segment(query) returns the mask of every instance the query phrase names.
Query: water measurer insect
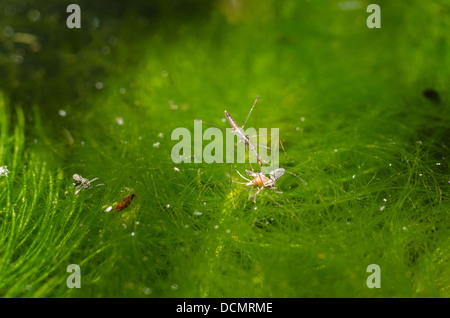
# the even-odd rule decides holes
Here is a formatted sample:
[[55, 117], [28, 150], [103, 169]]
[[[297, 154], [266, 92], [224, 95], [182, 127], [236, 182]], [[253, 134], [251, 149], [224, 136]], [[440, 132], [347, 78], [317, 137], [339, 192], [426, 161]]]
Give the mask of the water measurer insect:
[[[90, 189], [91, 184], [90, 183], [94, 181], [98, 180], [98, 178], [95, 178], [91, 180], [84, 178], [80, 175], [78, 174], [74, 174], [72, 178], [76, 181], [72, 183], [74, 184], [72, 185], [76, 187], [75, 195], [79, 195], [78, 194], [83, 188], [89, 190], [91, 194], [89, 198], [92, 196], [92, 193]], [[98, 184], [95, 186], [99, 186], [104, 184]]]
[[[244, 179], [248, 181], [247, 183], [242, 183], [233, 181], [233, 182], [250, 186], [257, 186], [258, 189], [256, 193], [252, 195], [251, 193], [248, 198], [254, 197], [254, 201], [256, 204], [256, 197], [260, 192], [266, 188], [269, 188], [273, 190], [277, 189], [275, 186], [276, 181], [280, 179], [283, 175], [285, 173], [285, 169], [281, 168], [278, 168], [270, 172], [269, 177], [268, 177], [261, 173], [248, 170], [245, 170], [248, 176], [253, 177], [253, 179], [248, 179], [243, 176], [237, 171], [238, 174]], [[277, 192], [280, 193], [282, 192]]]

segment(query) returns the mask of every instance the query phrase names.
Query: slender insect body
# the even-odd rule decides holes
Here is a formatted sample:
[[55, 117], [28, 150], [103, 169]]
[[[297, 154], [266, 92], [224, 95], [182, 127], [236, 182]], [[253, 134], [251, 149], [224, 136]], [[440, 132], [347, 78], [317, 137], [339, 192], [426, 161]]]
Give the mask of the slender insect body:
[[[245, 183], [235, 182], [238, 183], [243, 184], [247, 186], [257, 186], [258, 189], [256, 193], [252, 195], [252, 194], [249, 195], [249, 199], [253, 196], [255, 204], [256, 202], [256, 197], [260, 192], [266, 188], [269, 188], [273, 190], [277, 189], [275, 186], [275, 184], [281, 177], [285, 172], [285, 169], [281, 168], [278, 168], [269, 173], [270, 178], [259, 172], [254, 172], [250, 170], [246, 170], [247, 175], [254, 178], [252, 179], [248, 179], [243, 176], [237, 171], [238, 174], [244, 179], [249, 182]], [[277, 192], [280, 193], [282, 192]]]
[[[92, 182], [98, 180], [98, 178], [95, 178], [91, 180], [84, 178], [80, 175], [78, 174], [74, 174], [72, 178], [76, 181], [72, 183], [74, 184], [72, 185], [76, 187], [75, 195], [78, 195], [81, 190], [84, 189], [88, 189], [91, 193], [90, 198], [92, 195], [92, 193], [90, 189], [91, 183]], [[98, 184], [95, 186], [99, 186], [104, 184]]]

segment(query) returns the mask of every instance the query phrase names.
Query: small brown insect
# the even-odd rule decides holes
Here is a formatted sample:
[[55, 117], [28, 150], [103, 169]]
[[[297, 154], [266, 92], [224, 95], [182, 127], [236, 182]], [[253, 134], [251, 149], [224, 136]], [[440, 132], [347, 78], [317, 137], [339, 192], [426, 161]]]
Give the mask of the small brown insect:
[[135, 194], [132, 194], [124, 198], [118, 203], [116, 207], [116, 211], [121, 211], [126, 208], [130, 205], [133, 198], [134, 198]]

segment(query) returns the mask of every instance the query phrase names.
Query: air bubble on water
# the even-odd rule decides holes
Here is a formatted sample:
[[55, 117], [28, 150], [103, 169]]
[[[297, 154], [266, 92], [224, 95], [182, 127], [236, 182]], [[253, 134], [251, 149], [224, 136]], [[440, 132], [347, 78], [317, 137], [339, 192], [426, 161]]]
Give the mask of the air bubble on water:
[[202, 212], [198, 211], [195, 211], [193, 214], [197, 216], [203, 215], [202, 214]]
[[408, 227], [404, 226], [403, 225], [402, 230], [406, 230], [407, 228]]
[[10, 37], [14, 34], [14, 30], [11, 26], [7, 26], [3, 28], [3, 32], [5, 36]]
[[257, 206], [256, 207], [255, 205], [254, 210], [257, 210]]
[[134, 236], [135, 236], [135, 232], [133, 232], [129, 235]]
[[205, 200], [203, 203], [203, 205], [206, 205], [207, 204]]
[[113, 45], [117, 45], [118, 42], [118, 38], [116, 36], [112, 35], [108, 37], [108, 40], [109, 44]]
[[421, 178], [422, 174], [422, 173], [420, 173], [419, 175]]
[[168, 204], [167, 203], [166, 208], [170, 208], [170, 204]]
[[15, 6], [13, 5], [7, 5], [4, 10], [5, 15], [9, 17], [11, 17], [15, 15], [17, 11]]
[[152, 293], [152, 289], [150, 287], [147, 287], [143, 288], [143, 293], [147, 295], [150, 295]]
[[61, 109], [61, 110], [58, 111], [58, 114], [63, 117], [66, 117], [67, 114], [66, 111]]
[[157, 142], [153, 144], [153, 147], [158, 148], [159, 148], [160, 144], [160, 142]]
[[438, 163], [435, 164], [438, 166], [440, 166], [442, 164], [438, 162]]
[[31, 9], [28, 13], [28, 18], [33, 22], [35, 22], [39, 20], [40, 18], [40, 14], [39, 10], [35, 9]]
[[356, 175], [353, 175], [352, 178], [352, 179], [356, 179], [355, 178]]
[[391, 162], [390, 164], [389, 162], [389, 166], [392, 166]]

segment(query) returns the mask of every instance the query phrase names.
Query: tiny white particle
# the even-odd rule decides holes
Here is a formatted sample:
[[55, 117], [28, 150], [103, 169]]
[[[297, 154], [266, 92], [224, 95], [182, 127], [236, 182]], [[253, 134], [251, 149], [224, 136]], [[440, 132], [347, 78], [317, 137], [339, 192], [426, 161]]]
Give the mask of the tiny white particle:
[[255, 205], [254, 210], [257, 210], [257, 206], [256, 207]]
[[302, 122], [305, 121], [305, 117], [301, 117], [300, 119]]
[[406, 230], [407, 229], [404, 225], [404, 227], [402, 227], [402, 230]]
[[164, 133], [160, 133], [159, 132], [158, 137], [162, 139], [164, 137], [163, 134]]
[[219, 225], [215, 225], [214, 228], [214, 229], [218, 229], [219, 227]]
[[0, 177], [8, 177], [9, 169], [8, 171], [7, 166], [1, 166], [0, 169]]
[[203, 215], [202, 214], [202, 212], [198, 211], [195, 211], [193, 214], [197, 216]]
[[106, 212], [110, 212], [112, 210], [112, 206], [110, 206], [106, 208], [105, 211]]
[[180, 172], [179, 171], [181, 170], [179, 168], [175, 167], [174, 166], [174, 171]]
[[355, 178], [356, 175], [353, 175], [352, 178], [352, 179], [356, 179]]
[[166, 208], [170, 208], [170, 204], [168, 204], [167, 203]]
[[222, 122], [226, 122], [226, 118], [222, 118]]
[[383, 201], [386, 202], [388, 200], [385, 198], [383, 198]]
[[186, 228], [188, 228], [190, 226], [187, 224], [183, 226]]
[[334, 152], [338, 152], [338, 149], [334, 149]]
[[135, 232], [133, 232], [129, 235], [134, 236], [135, 236]]
[[160, 142], [157, 142], [153, 144], [153, 147], [158, 148], [159, 148], [160, 144]]
[[61, 110], [58, 111], [58, 114], [63, 117], [66, 117], [67, 114], [66, 111], [61, 109]]
[[381, 206], [380, 209], [380, 211], [383, 211], [385, 207], [386, 206]]
[[442, 164], [438, 162], [438, 163], [435, 164], [438, 165], [438, 166]]
[[296, 127], [296, 131], [299, 131], [301, 129], [298, 127]]
[[124, 121], [122, 117], [117, 117], [116, 120], [117, 124], [122, 125], [123, 125]]
[[150, 295], [152, 293], [152, 289], [148, 287], [146, 287], [143, 289], [143, 293], [147, 295]]

